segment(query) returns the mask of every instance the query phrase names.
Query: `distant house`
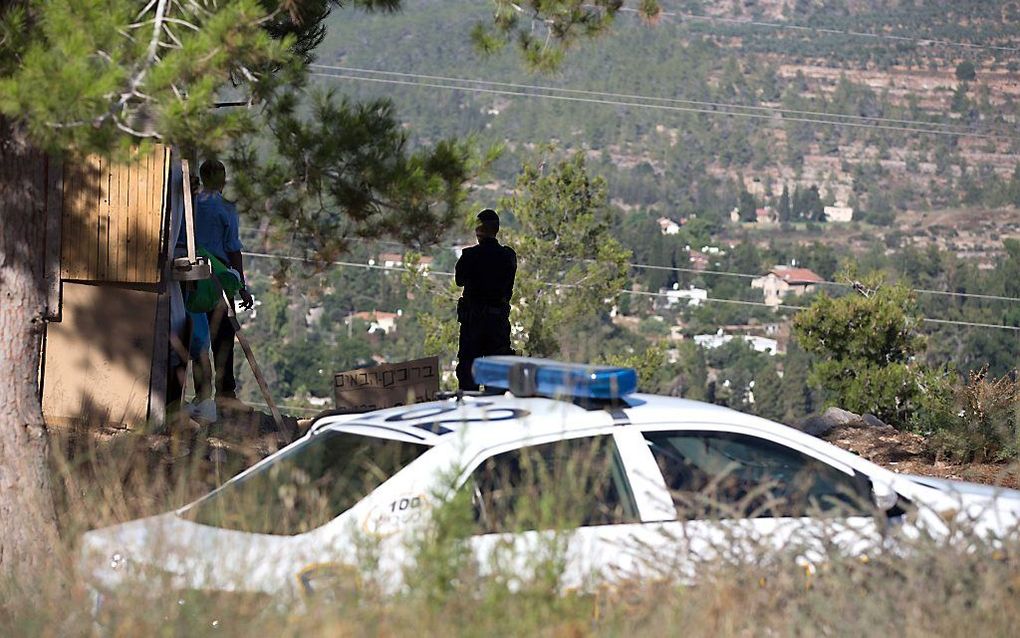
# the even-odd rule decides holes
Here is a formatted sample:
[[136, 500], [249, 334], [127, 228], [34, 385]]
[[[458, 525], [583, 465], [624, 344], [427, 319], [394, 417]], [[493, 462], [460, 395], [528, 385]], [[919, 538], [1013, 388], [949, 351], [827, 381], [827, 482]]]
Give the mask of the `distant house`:
[[383, 253], [379, 255], [377, 263], [381, 265], [385, 268], [403, 268], [403, 255], [396, 253]]
[[751, 281], [751, 287], [763, 290], [763, 302], [768, 306], [775, 307], [780, 305], [785, 297], [791, 293], [798, 296], [815, 290], [817, 285], [825, 280], [820, 276], [809, 269], [790, 266], [777, 265], [762, 277], [756, 278]]
[[354, 313], [348, 316], [345, 323], [349, 323], [355, 320], [359, 320], [364, 321], [369, 324], [368, 333], [373, 334], [380, 332], [388, 335], [396, 331], [396, 321], [402, 314], [401, 310], [395, 313], [374, 310], [372, 311], [363, 311]]
[[689, 263], [691, 264], [691, 268], [695, 270], [703, 270], [707, 268], [709, 264], [709, 258], [702, 252], [695, 250], [691, 250], [689, 253]]
[[313, 306], [306, 311], [305, 322], [307, 326], [312, 326], [318, 324], [321, 320], [325, 311], [324, 307], [320, 306]]
[[692, 286], [687, 289], [679, 289], [675, 283], [673, 288], [660, 288], [658, 297], [655, 305], [660, 308], [671, 308], [676, 305], [685, 301], [687, 306], [692, 307], [698, 307], [703, 301], [707, 300], [707, 290], [698, 288]]
[[661, 232], [662, 235], [675, 235], [679, 233], [682, 224], [664, 216], [657, 219]]
[[832, 206], [825, 206], [823, 210], [826, 222], [846, 223], [852, 221], [854, 209], [841, 202], [837, 202]]
[[755, 351], [765, 353], [771, 356], [775, 355], [778, 351], [778, 344], [777, 340], [764, 337], [749, 335], [737, 335], [723, 334], [722, 328], [715, 334], [694, 335], [693, 339], [696, 344], [705, 349], [714, 349], [722, 346], [735, 339], [739, 339], [744, 341], [752, 347]]
[[[377, 263], [383, 267], [389, 269], [400, 269], [404, 267], [404, 255], [396, 253], [383, 253], [378, 256]], [[430, 268], [433, 262], [433, 258], [428, 256], [423, 256], [419, 258], [419, 270], [426, 270]]]
[[756, 208], [756, 223], [761, 224], [774, 224], [778, 221], [778, 217], [775, 211], [772, 207], [767, 206], [765, 207]]

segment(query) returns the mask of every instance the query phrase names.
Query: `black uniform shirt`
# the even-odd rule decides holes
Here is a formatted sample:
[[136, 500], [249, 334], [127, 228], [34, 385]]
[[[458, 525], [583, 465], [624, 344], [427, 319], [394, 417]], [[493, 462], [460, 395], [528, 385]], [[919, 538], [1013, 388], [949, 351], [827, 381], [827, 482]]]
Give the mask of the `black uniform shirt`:
[[463, 298], [469, 302], [487, 305], [498, 305], [509, 304], [512, 294], [517, 265], [516, 252], [508, 246], [503, 246], [494, 238], [487, 238], [480, 241], [478, 245], [464, 249], [455, 269], [457, 285], [464, 287]]

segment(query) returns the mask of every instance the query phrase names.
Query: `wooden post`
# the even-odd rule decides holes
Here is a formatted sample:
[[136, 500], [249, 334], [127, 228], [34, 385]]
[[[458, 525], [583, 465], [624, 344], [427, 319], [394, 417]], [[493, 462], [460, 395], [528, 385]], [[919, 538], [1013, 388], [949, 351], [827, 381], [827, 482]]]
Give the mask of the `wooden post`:
[[187, 242], [187, 255], [190, 263], [195, 264], [197, 253], [195, 243], [195, 230], [193, 212], [192, 196], [190, 188], [190, 173], [188, 160], [182, 158], [182, 173], [184, 189], [184, 215], [187, 228], [186, 236]]

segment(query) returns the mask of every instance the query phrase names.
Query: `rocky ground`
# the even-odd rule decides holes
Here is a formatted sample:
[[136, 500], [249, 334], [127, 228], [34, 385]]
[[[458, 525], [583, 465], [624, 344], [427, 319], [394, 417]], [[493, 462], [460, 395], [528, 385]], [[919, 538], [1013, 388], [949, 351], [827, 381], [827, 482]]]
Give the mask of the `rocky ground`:
[[909, 432], [902, 432], [868, 415], [862, 417], [842, 410], [831, 408], [822, 416], [809, 418], [804, 425], [804, 430], [831, 443], [896, 472], [975, 482], [1020, 489], [1020, 463], [976, 463], [956, 464], [937, 459], [927, 450], [922, 436]]

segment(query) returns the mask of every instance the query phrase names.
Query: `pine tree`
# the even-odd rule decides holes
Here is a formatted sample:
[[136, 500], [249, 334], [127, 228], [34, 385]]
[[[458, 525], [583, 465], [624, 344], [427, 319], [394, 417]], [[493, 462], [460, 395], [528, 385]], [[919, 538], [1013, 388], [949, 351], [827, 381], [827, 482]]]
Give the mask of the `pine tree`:
[[771, 363], [767, 366], [755, 377], [755, 381], [753, 394], [755, 399], [753, 409], [754, 413], [764, 418], [776, 421], [782, 421], [785, 415], [783, 403], [783, 391], [780, 380], [775, 364]]
[[793, 217], [789, 189], [785, 184], [778, 205], [778, 218], [780, 222], [789, 222]]
[[793, 423], [814, 412], [815, 406], [812, 389], [809, 384], [810, 362], [810, 355], [801, 348], [796, 341], [791, 340], [784, 358], [784, 373], [781, 384], [782, 403], [782, 420], [786, 423]]

